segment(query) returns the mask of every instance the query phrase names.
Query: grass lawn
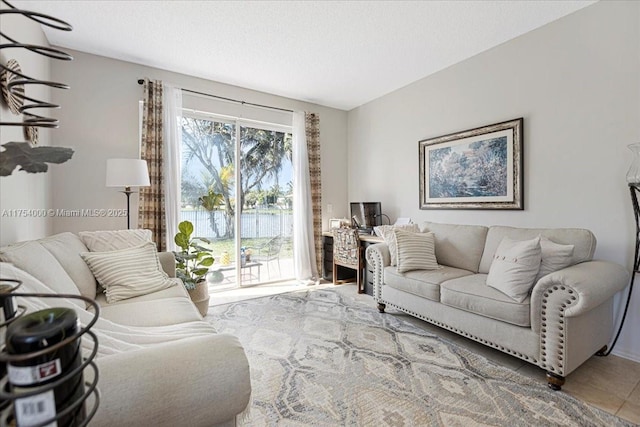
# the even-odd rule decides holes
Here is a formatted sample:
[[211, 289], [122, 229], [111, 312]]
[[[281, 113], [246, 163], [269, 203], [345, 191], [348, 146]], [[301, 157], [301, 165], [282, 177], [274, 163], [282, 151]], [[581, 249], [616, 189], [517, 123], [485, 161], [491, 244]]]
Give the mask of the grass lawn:
[[[234, 239], [231, 238], [227, 239], [219, 239], [211, 240], [210, 244], [202, 242], [202, 246], [210, 249], [218, 264], [221, 255], [225, 251], [229, 253], [232, 262], [235, 262], [235, 243]], [[242, 241], [242, 246], [252, 249], [252, 253], [257, 253], [256, 248], [264, 244], [270, 240], [270, 238], [244, 238]], [[283, 243], [282, 249], [280, 253], [281, 258], [289, 258], [293, 257], [292, 240], [287, 238]]]

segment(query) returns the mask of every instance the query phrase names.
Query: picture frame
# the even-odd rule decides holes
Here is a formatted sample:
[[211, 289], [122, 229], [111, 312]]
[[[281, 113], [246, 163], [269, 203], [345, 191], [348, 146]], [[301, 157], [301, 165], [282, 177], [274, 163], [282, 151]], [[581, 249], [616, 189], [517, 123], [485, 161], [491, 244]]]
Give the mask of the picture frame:
[[351, 225], [349, 220], [345, 218], [332, 218], [330, 219], [329, 220], [329, 229], [333, 229], [338, 228], [347, 227]]
[[493, 209], [524, 210], [523, 179], [523, 117], [511, 120], [419, 141], [419, 172], [420, 209]]
[[342, 220], [341, 219], [331, 218], [333, 219], [329, 219], [329, 229], [341, 228], [342, 224]]

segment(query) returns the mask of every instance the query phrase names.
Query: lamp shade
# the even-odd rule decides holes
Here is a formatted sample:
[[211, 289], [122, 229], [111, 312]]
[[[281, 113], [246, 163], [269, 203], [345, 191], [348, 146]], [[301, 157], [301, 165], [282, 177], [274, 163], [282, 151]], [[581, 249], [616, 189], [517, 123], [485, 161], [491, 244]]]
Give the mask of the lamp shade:
[[150, 186], [149, 174], [146, 161], [138, 159], [108, 159], [106, 169], [106, 187], [131, 187], [135, 186], [140, 187]]

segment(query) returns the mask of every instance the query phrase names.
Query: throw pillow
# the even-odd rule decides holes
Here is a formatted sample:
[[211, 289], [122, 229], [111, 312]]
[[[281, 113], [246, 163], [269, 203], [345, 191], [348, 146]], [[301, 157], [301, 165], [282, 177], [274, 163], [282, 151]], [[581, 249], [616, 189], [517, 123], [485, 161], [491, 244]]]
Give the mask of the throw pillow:
[[[23, 270], [45, 284], [55, 292], [59, 293], [79, 295], [80, 291], [73, 280], [53, 255], [37, 241], [31, 240], [32, 241], [19, 242], [0, 248], [0, 260], [12, 264], [16, 267]], [[75, 305], [85, 308], [86, 306], [84, 301], [77, 299], [70, 299]]]
[[392, 225], [387, 225], [375, 226], [373, 229], [375, 234], [379, 237], [384, 237], [383, 233], [388, 230], [399, 229], [415, 232], [420, 232], [419, 225], [411, 223], [412, 224]]
[[79, 254], [89, 250], [82, 242], [79, 236], [69, 232], [65, 232], [41, 239], [38, 242], [55, 257], [74, 282], [82, 295], [95, 300], [96, 294], [97, 284], [94, 276], [84, 261]]
[[435, 257], [435, 239], [433, 233], [416, 233], [398, 229], [393, 231], [397, 244], [397, 271], [403, 273], [408, 271], [422, 269], [431, 270], [440, 268]]
[[530, 240], [521, 241], [513, 240], [508, 237], [504, 237], [500, 243], [494, 256], [487, 278], [487, 285], [488, 285], [500, 291], [518, 302], [523, 302], [527, 297], [535, 282], [534, 281], [540, 269], [541, 257], [541, 253], [540, 236]]
[[572, 264], [572, 260], [574, 249], [574, 245], [565, 245], [556, 243], [543, 236], [540, 241], [542, 258], [541, 261], [540, 269], [535, 280], [536, 283], [541, 278], [546, 275], [569, 266]]
[[397, 265], [397, 250], [396, 239], [394, 234], [394, 230], [398, 229], [413, 232], [419, 232], [418, 224], [407, 224], [405, 225], [387, 225], [374, 227], [374, 233], [380, 237], [382, 237], [387, 245], [390, 253], [391, 263], [392, 267]]
[[137, 247], [104, 252], [86, 252], [80, 254], [90, 268], [97, 280], [103, 287], [107, 302], [111, 303], [130, 298], [147, 294], [171, 287], [175, 282], [162, 270], [154, 242], [147, 242]]
[[119, 230], [97, 231], [86, 231], [77, 233], [90, 252], [99, 252], [110, 251], [129, 248], [140, 245], [143, 243], [152, 241], [152, 234], [150, 230], [144, 229], [135, 229], [131, 230]]

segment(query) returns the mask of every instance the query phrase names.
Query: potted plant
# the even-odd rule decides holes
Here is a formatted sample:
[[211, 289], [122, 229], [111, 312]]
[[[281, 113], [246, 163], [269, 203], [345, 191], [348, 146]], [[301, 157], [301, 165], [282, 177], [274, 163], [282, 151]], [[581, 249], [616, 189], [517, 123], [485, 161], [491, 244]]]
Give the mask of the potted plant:
[[[208, 249], [200, 245], [200, 242], [210, 243], [209, 239], [198, 237], [191, 238], [194, 229], [193, 224], [189, 221], [182, 221], [178, 226], [178, 232], [174, 238], [175, 243], [182, 250], [174, 252], [176, 259], [176, 276], [181, 279], [191, 298], [203, 316], [207, 315], [209, 298], [208, 285], [205, 279], [209, 271], [209, 267], [214, 264], [214, 258]], [[217, 273], [221, 276], [220, 272], [212, 272], [212, 274]], [[214, 281], [218, 278], [216, 274]]]

